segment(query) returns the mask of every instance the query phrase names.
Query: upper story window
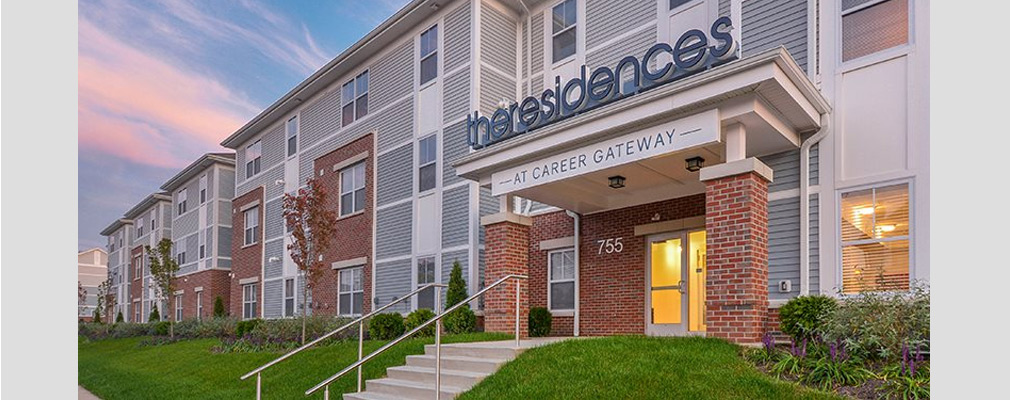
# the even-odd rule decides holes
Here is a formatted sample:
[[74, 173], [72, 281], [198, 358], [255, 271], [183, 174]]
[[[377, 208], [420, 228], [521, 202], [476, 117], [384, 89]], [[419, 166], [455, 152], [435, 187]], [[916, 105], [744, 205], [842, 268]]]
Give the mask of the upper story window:
[[574, 249], [568, 249], [566, 250], [549, 252], [549, 292], [550, 300], [549, 305], [551, 310], [574, 310], [575, 267], [574, 262]]
[[422, 85], [434, 79], [438, 76], [438, 27], [436, 24], [421, 34], [420, 41], [420, 84]]
[[339, 271], [338, 301], [339, 309], [339, 315], [346, 316], [361, 315], [362, 311], [363, 295], [363, 267], [356, 267], [354, 268], [346, 268]]
[[176, 244], [177, 252], [177, 264], [181, 266], [186, 263], [186, 254], [185, 241], [181, 240]]
[[672, 11], [688, 3], [695, 1], [696, 0], [669, 0], [669, 10]]
[[419, 141], [418, 172], [419, 192], [423, 192], [433, 189], [436, 185], [437, 138], [434, 134]]
[[576, 0], [565, 0], [553, 7], [552, 12], [552, 62], [556, 63], [569, 57], [575, 54], [576, 50], [576, 26], [577, 22], [576, 7]]
[[137, 280], [141, 278], [142, 258], [139, 254], [134, 258], [133, 262], [134, 266], [134, 275], [133, 280]]
[[150, 230], [153, 234], [156, 228], [156, 217], [155, 210], [152, 209], [150, 216]]
[[342, 125], [347, 125], [358, 119], [362, 118], [368, 114], [368, 99], [369, 77], [369, 71], [366, 70], [353, 79], [343, 85], [341, 94], [342, 102]]
[[178, 215], [184, 214], [187, 210], [187, 204], [188, 190], [184, 189], [179, 191], [177, 195], [177, 199]]
[[340, 170], [340, 216], [347, 215], [363, 210], [365, 203], [365, 162], [360, 162]]
[[909, 35], [909, 13], [907, 0], [842, 0], [842, 62], [848, 61], [908, 43]]
[[143, 216], [136, 221], [137, 229], [137, 237], [140, 237], [144, 235], [144, 221]]
[[[417, 288], [431, 283], [435, 283], [436, 278], [435, 273], [435, 258], [430, 256], [417, 259]], [[423, 308], [434, 309], [434, 305], [435, 299], [434, 294], [435, 292], [433, 286], [418, 293], [417, 302], [417, 309]]]
[[298, 117], [296, 116], [289, 119], [286, 123], [286, 130], [287, 156], [293, 156], [297, 152], [298, 142], [298, 132], [299, 128], [298, 123]]
[[204, 204], [207, 199], [207, 194], [208, 180], [207, 175], [202, 175], [199, 181], [199, 198], [200, 204]]
[[244, 245], [251, 245], [258, 242], [259, 234], [259, 207], [257, 206], [244, 211]]
[[900, 184], [846, 192], [841, 194], [841, 219], [842, 293], [856, 293], [866, 291], [909, 290], [910, 272], [910, 206], [909, 183]]
[[261, 169], [262, 145], [260, 140], [246, 147], [245, 154], [246, 166], [246, 177], [247, 179], [259, 173]]

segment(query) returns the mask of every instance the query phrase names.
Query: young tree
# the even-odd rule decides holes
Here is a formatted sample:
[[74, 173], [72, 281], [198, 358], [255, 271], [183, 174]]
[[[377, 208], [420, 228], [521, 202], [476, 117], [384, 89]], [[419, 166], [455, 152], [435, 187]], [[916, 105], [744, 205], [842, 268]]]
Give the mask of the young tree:
[[302, 317], [302, 330], [301, 341], [303, 345], [306, 341], [306, 316], [309, 292], [316, 286], [324, 268], [321, 258], [335, 232], [336, 215], [327, 206], [327, 193], [321, 182], [314, 177], [307, 180], [305, 188], [300, 189], [294, 194], [285, 194], [283, 200], [283, 215], [290, 232], [291, 242], [287, 248], [293, 261], [304, 278]]
[[87, 290], [83, 286], [79, 280], [78, 285], [78, 298], [79, 302], [78, 307], [79, 307], [79, 311], [78, 315], [81, 316], [85, 313], [87, 308], [86, 304], [87, 298]]
[[158, 242], [156, 251], [149, 246], [145, 246], [145, 250], [148, 254], [150, 265], [150, 271], [157, 289], [157, 298], [162, 298], [166, 299], [166, 312], [169, 312], [170, 319], [169, 327], [170, 337], [174, 339], [174, 330], [175, 314], [168, 311], [173, 309], [173, 305], [175, 285], [175, 278], [179, 268], [178, 262], [172, 256], [172, 242], [169, 238], [164, 238]]
[[213, 318], [223, 318], [227, 317], [227, 313], [223, 304], [223, 300], [220, 296], [216, 296], [214, 301], [213, 310]]
[[[443, 324], [449, 334], [458, 334], [472, 332], [476, 324], [476, 316], [467, 304], [445, 316]], [[446, 308], [451, 307], [463, 301], [468, 297], [467, 293], [466, 284], [462, 277], [461, 266], [457, 259], [453, 264], [448, 285], [448, 290], [446, 296]]]
[[119, 311], [116, 316], [115, 323], [119, 323], [124, 322], [124, 319], [122, 311]]
[[[103, 311], [101, 311], [114, 304], [115, 296], [111, 291], [112, 281], [111, 279], [107, 279], [100, 284], [97, 289], [96, 309], [95, 316], [100, 318]], [[107, 313], [111, 318], [111, 313]], [[101, 322], [100, 320], [95, 322]]]

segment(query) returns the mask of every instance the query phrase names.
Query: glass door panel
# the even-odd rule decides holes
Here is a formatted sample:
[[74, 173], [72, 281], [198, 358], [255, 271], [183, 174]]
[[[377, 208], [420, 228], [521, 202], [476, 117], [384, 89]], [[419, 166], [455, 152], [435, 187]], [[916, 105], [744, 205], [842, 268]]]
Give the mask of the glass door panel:
[[682, 322], [682, 301], [683, 265], [682, 239], [678, 237], [662, 241], [651, 242], [651, 275], [651, 307], [652, 319], [651, 324], [678, 324]]
[[689, 306], [689, 331], [702, 332], [706, 330], [705, 319], [706, 301], [706, 235], [705, 231], [697, 231], [688, 233], [689, 251], [688, 258], [689, 280], [688, 300]]

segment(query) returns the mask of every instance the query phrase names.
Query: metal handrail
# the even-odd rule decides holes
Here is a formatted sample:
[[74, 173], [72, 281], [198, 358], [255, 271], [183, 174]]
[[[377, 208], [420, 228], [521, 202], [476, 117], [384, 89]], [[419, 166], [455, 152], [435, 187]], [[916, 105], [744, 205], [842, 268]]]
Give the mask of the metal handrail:
[[519, 280], [528, 279], [526, 275], [509, 274], [464, 300], [463, 300], [413, 329], [376, 350], [367, 356], [361, 357], [358, 361], [316, 385], [305, 392], [306, 396], [311, 395], [323, 387], [327, 387], [326, 396], [328, 400], [328, 385], [356, 368], [360, 368], [363, 364], [431, 324], [437, 321], [436, 334], [436, 380], [435, 391], [437, 400], [440, 395], [440, 345], [441, 321], [444, 316], [465, 305], [492, 289], [510, 279], [516, 279], [516, 302], [515, 313], [516, 317], [515, 328], [515, 342], [517, 349], [519, 345], [519, 307], [520, 291]]
[[[385, 305], [318, 338], [295, 349], [257, 368], [242, 376], [239, 380], [245, 380], [253, 375], [257, 375], [257, 383], [256, 398], [261, 399], [261, 382], [260, 375], [262, 371], [336, 334], [341, 332], [354, 325], [359, 323], [359, 360], [362, 355], [363, 329], [365, 320], [407, 299], [420, 292], [430, 288], [443, 288], [448, 286], [446, 284], [434, 283], [430, 283], [415, 290]], [[359, 368], [358, 377], [358, 389], [360, 392], [361, 386], [361, 372]]]

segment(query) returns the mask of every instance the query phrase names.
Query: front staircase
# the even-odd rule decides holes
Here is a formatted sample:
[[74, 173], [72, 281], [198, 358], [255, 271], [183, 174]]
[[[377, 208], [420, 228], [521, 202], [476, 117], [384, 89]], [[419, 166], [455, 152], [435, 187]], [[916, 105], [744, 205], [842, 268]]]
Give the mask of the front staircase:
[[[529, 348], [555, 342], [566, 338], [538, 338], [522, 341], [517, 349], [513, 340], [502, 341], [447, 344], [441, 344], [441, 399], [451, 399], [466, 391]], [[387, 377], [378, 379], [366, 380], [364, 392], [343, 394], [343, 399], [350, 400], [435, 399], [435, 345], [425, 345], [425, 354], [407, 356], [406, 365], [387, 368]]]

